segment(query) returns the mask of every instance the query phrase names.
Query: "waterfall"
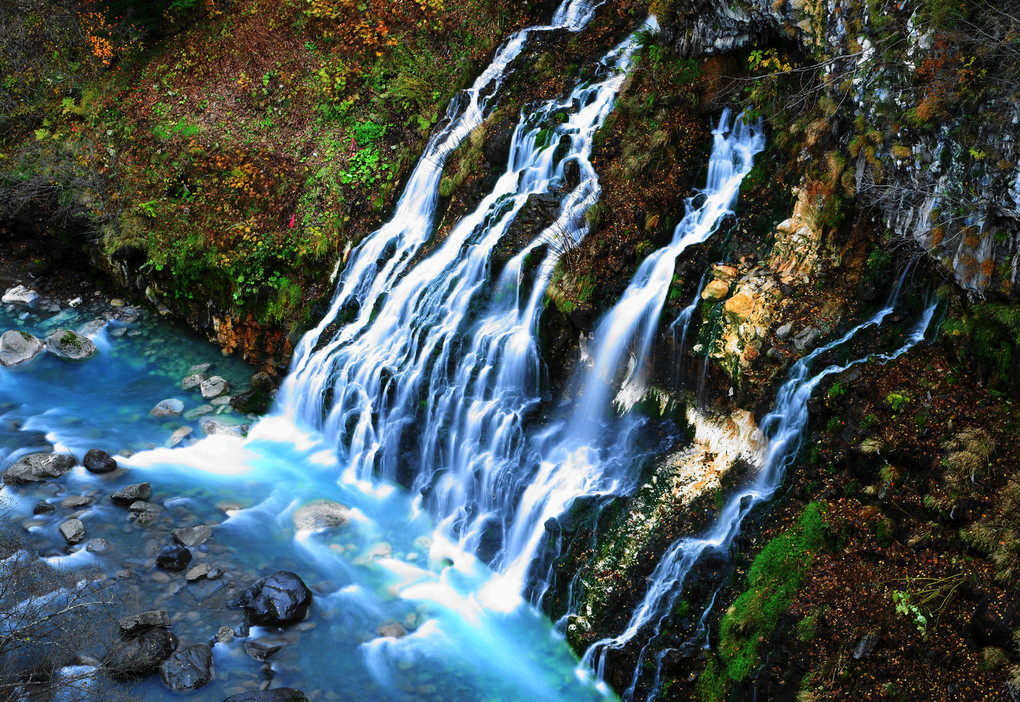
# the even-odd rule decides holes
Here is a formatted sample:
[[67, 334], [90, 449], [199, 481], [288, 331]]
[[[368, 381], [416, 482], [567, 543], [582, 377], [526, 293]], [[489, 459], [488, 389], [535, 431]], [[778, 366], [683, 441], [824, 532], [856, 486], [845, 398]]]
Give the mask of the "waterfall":
[[[689, 201], [687, 214], [676, 227], [670, 244], [650, 254], [640, 265], [623, 296], [597, 326], [592, 361], [579, 380], [580, 394], [567, 413], [538, 437], [527, 472], [517, 471], [527, 477], [527, 485], [507, 526], [506, 544], [498, 562], [503, 567], [500, 575], [489, 587], [487, 602], [512, 602], [514, 593], [522, 591], [537, 550], [543, 542], [546, 522], [563, 514], [577, 498], [630, 490], [635, 464], [629, 437], [637, 431], [637, 425], [612, 422], [610, 395], [625, 357], [629, 356], [628, 372], [620, 385], [617, 402], [627, 408], [645, 393], [648, 357], [678, 256], [689, 247], [707, 240], [731, 211], [742, 181], [753, 165], [753, 156], [764, 147], [762, 128], [738, 118], [732, 121], [727, 110], [714, 131], [707, 181], [698, 206]], [[533, 599], [541, 598], [541, 586]]]
[[[590, 21], [598, 4], [587, 0], [564, 0], [555, 13], [552, 25], [528, 27], [513, 33], [497, 50], [492, 61], [468, 89], [460, 92], [448, 106], [445, 126], [434, 133], [409, 178], [391, 219], [357, 245], [345, 260], [337, 261], [337, 272], [343, 265], [343, 272], [328, 311], [316, 327], [304, 335], [295, 351], [291, 370], [281, 388], [279, 402], [288, 414], [318, 427], [322, 425], [323, 403], [327, 402], [334, 383], [331, 355], [364, 331], [414, 257], [432, 235], [440, 181], [448, 157], [484, 120], [513, 60], [518, 57], [532, 34], [558, 29], [579, 32]], [[348, 322], [329, 338], [331, 326], [343, 320]]]
[[[825, 378], [871, 360], [887, 362], [900, 356], [922, 340], [927, 331], [936, 308], [933, 303], [926, 309], [902, 345], [893, 353], [873, 353], [844, 364], [834, 364], [811, 376], [810, 367], [818, 357], [845, 344], [865, 328], [879, 326], [895, 307], [903, 280], [902, 276], [886, 305], [871, 318], [855, 327], [839, 338], [819, 348], [796, 362], [778, 392], [774, 407], [761, 423], [762, 430], [770, 439], [754, 482], [730, 496], [713, 526], [701, 536], [681, 538], [669, 547], [649, 579], [648, 589], [621, 635], [594, 642], [585, 653], [583, 663], [595, 669], [599, 679], [603, 678], [607, 651], [624, 647], [647, 626], [655, 622], [654, 631], [669, 616], [686, 577], [704, 553], [711, 551], [726, 553], [746, 517], [755, 506], [770, 499], [780, 484], [786, 469], [797, 455], [808, 418], [807, 403], [817, 385]], [[642, 647], [631, 685], [624, 695], [625, 700], [631, 700], [643, 669], [644, 658], [648, 645]]]

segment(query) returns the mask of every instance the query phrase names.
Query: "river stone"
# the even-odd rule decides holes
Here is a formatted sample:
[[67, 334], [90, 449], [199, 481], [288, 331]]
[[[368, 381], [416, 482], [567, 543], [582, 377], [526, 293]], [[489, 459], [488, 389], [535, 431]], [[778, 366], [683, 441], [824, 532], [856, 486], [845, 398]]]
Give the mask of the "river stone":
[[184, 402], [171, 398], [159, 402], [150, 410], [149, 414], [154, 417], [160, 418], [180, 416], [184, 410]]
[[293, 522], [296, 530], [314, 530], [345, 526], [350, 520], [350, 509], [342, 504], [321, 498], [299, 508], [293, 513]]
[[71, 545], [76, 544], [85, 536], [85, 529], [84, 525], [79, 519], [73, 518], [62, 523], [59, 527], [59, 531], [67, 543]]
[[60, 504], [62, 508], [69, 509], [77, 509], [81, 507], [87, 506], [92, 503], [92, 499], [89, 497], [79, 495], [77, 496], [71, 496], [62, 500]]
[[2, 297], [2, 302], [10, 304], [13, 303], [28, 304], [38, 298], [38, 294], [22, 285], [17, 285], [7, 290]]
[[188, 570], [185, 575], [185, 579], [189, 582], [194, 582], [207, 577], [210, 569], [209, 565], [205, 563], [193, 567]]
[[225, 644], [231, 642], [235, 637], [234, 631], [229, 627], [224, 625], [219, 628], [215, 637], [217, 642]]
[[42, 341], [29, 333], [16, 330], [9, 330], [0, 335], [0, 364], [6, 367], [11, 367], [23, 364], [35, 358], [44, 348]]
[[791, 334], [792, 330], [792, 322], [788, 322], [778, 327], [775, 333], [776, 337], [781, 340], [785, 340]]
[[219, 376], [213, 376], [202, 382], [199, 387], [202, 397], [208, 400], [228, 393], [230, 388], [226, 380]]
[[302, 691], [292, 688], [277, 688], [268, 690], [245, 692], [233, 695], [223, 700], [223, 702], [308, 702], [308, 699]]
[[814, 348], [820, 336], [820, 332], [812, 327], [807, 327], [796, 334], [793, 338], [793, 345], [797, 350], [802, 352], [809, 351]]
[[4, 474], [5, 483], [16, 486], [36, 482], [41, 482], [60, 477], [78, 463], [74, 455], [63, 453], [38, 453], [25, 456], [17, 460]]
[[106, 553], [110, 548], [109, 542], [102, 538], [93, 538], [86, 544], [86, 550], [91, 553]]
[[188, 411], [183, 414], [183, 418], [190, 421], [212, 413], [216, 410], [211, 404], [203, 404], [203, 405]]
[[117, 469], [118, 465], [116, 461], [107, 452], [97, 449], [92, 449], [86, 453], [82, 463], [89, 472], [97, 474], [103, 474], [111, 472]]
[[212, 677], [212, 671], [213, 659], [211, 646], [203, 643], [189, 646], [175, 652], [160, 665], [159, 670], [161, 681], [170, 689], [176, 691], [183, 691], [196, 689], [208, 683]]
[[97, 346], [88, 338], [68, 329], [58, 328], [48, 335], [46, 343], [48, 350], [55, 355], [66, 360], [81, 360], [88, 359], [97, 352]]
[[141, 500], [147, 500], [151, 494], [151, 487], [149, 482], [143, 482], [126, 486], [111, 495], [111, 500], [117, 505], [130, 507], [134, 502]]
[[201, 386], [202, 383], [207, 380], [207, 375], [200, 373], [189, 375], [182, 380], [181, 384], [182, 390], [189, 390]]
[[172, 530], [171, 534], [175, 542], [186, 547], [193, 547], [204, 543], [212, 534], [212, 528], [206, 525], [199, 525], [197, 526], [185, 527]]
[[222, 435], [232, 436], [242, 438], [246, 435], [250, 425], [248, 424], [229, 424], [207, 417], [200, 419], [199, 423], [202, 430], [207, 436]]
[[286, 571], [278, 571], [272, 575], [259, 580], [250, 587], [236, 600], [232, 602], [232, 606], [243, 607], [249, 624], [268, 626], [280, 626], [298, 621], [304, 618], [312, 601], [312, 593], [302, 580], [294, 573]]
[[187, 371], [187, 375], [204, 374], [212, 368], [212, 363], [199, 363], [191, 366]]
[[182, 546], [165, 546], [156, 557], [156, 565], [164, 570], [176, 572], [184, 570], [192, 560], [192, 555], [189, 549]]
[[391, 637], [399, 639], [407, 635], [406, 629], [399, 623], [395, 621], [390, 621], [380, 626], [377, 630], [377, 635], [384, 637]]
[[144, 612], [119, 618], [118, 625], [123, 634], [129, 636], [138, 634], [143, 631], [157, 627], [169, 627], [170, 621], [167, 610], [150, 610]]
[[264, 371], [259, 371], [252, 376], [250, 383], [253, 389], [267, 393], [272, 391], [276, 385], [272, 375]]
[[260, 662], [264, 662], [273, 656], [285, 647], [287, 643], [270, 643], [263, 641], [246, 641], [243, 645], [245, 653], [254, 660]]
[[56, 511], [56, 506], [48, 502], [42, 501], [36, 503], [33, 509], [33, 514], [36, 515], [47, 514]]
[[176, 430], [170, 438], [170, 447], [176, 447], [184, 441], [193, 433], [193, 429], [188, 426], [183, 426]]
[[157, 627], [143, 631], [138, 636], [120, 640], [106, 658], [105, 665], [108, 671], [116, 677], [127, 677], [144, 675], [154, 672], [162, 661], [169, 657], [177, 648], [177, 638], [164, 627]]
[[701, 299], [713, 302], [724, 299], [729, 293], [730, 286], [728, 282], [717, 278], [712, 280], [706, 285], [701, 294]]

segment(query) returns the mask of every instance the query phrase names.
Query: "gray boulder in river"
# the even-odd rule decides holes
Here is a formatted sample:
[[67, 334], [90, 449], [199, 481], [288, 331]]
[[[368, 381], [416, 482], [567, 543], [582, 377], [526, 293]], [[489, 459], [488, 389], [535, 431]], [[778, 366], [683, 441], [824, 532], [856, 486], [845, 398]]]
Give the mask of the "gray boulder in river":
[[17, 460], [4, 474], [4, 482], [11, 485], [22, 485], [34, 482], [41, 482], [60, 477], [78, 463], [77, 459], [72, 454], [62, 453], [37, 453], [25, 456]]
[[0, 364], [6, 367], [17, 366], [30, 361], [43, 351], [43, 343], [36, 337], [26, 332], [15, 330], [9, 330], [0, 335]]

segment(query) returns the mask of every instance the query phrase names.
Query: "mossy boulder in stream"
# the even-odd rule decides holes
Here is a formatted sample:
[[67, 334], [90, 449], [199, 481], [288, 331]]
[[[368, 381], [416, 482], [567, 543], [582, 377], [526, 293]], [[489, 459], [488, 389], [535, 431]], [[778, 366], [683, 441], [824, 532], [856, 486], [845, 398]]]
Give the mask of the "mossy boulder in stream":
[[89, 338], [68, 329], [58, 328], [49, 335], [46, 342], [48, 350], [57, 356], [66, 360], [84, 360], [89, 358], [97, 352], [97, 347]]

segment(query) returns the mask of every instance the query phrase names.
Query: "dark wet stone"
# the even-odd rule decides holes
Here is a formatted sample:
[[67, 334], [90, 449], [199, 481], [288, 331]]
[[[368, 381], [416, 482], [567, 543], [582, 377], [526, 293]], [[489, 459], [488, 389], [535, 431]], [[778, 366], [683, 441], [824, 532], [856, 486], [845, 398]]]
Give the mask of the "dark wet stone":
[[308, 702], [308, 699], [302, 691], [292, 688], [278, 688], [269, 690], [245, 692], [228, 697], [222, 702]]
[[249, 414], [261, 414], [267, 411], [271, 403], [271, 399], [268, 393], [253, 388], [237, 394], [230, 398], [229, 403], [232, 408], [239, 412]]
[[118, 622], [119, 627], [123, 634], [128, 635], [133, 635], [138, 634], [146, 630], [158, 627], [167, 627], [171, 624], [167, 610], [151, 610], [120, 618]]
[[212, 671], [213, 659], [211, 646], [207, 644], [196, 644], [182, 649], [175, 652], [159, 666], [159, 671], [162, 682], [170, 689], [176, 691], [183, 691], [196, 689], [208, 683], [212, 677]]
[[857, 645], [852, 653], [855, 660], [864, 660], [871, 656], [878, 647], [881, 641], [877, 633], [871, 632], [864, 636]]
[[192, 560], [192, 554], [187, 548], [180, 546], [167, 546], [162, 549], [156, 559], [156, 565], [160, 568], [170, 571], [181, 571], [185, 569]]
[[312, 593], [302, 580], [294, 573], [286, 571], [280, 571], [258, 581], [246, 590], [231, 606], [243, 607], [248, 622], [255, 625], [272, 626], [279, 626], [298, 621], [304, 618], [312, 601]]
[[25, 456], [17, 460], [4, 474], [5, 483], [16, 486], [36, 482], [41, 482], [60, 477], [78, 463], [74, 455], [63, 453], [37, 453]]
[[137, 636], [119, 641], [105, 660], [105, 666], [110, 673], [116, 677], [126, 677], [146, 675], [155, 671], [161, 662], [170, 656], [177, 648], [177, 638], [165, 628], [157, 627], [142, 632]]
[[116, 460], [111, 457], [107, 452], [97, 449], [92, 449], [86, 453], [82, 463], [88, 471], [97, 474], [104, 474], [116, 470], [118, 466]]
[[38, 515], [51, 513], [57, 510], [53, 504], [43, 501], [36, 503], [33, 509], [33, 514]]
[[171, 534], [175, 542], [186, 547], [193, 547], [201, 544], [211, 537], [212, 533], [212, 528], [206, 525], [200, 525], [196, 526], [186, 527], [172, 530]]
[[111, 495], [111, 499], [115, 504], [130, 507], [135, 501], [146, 500], [151, 496], [151, 485], [147, 482], [127, 486], [116, 492]]
[[286, 643], [271, 643], [257, 640], [255, 641], [248, 641], [244, 642], [243, 647], [247, 655], [256, 661], [260, 662], [264, 662], [273, 656], [285, 647]]

